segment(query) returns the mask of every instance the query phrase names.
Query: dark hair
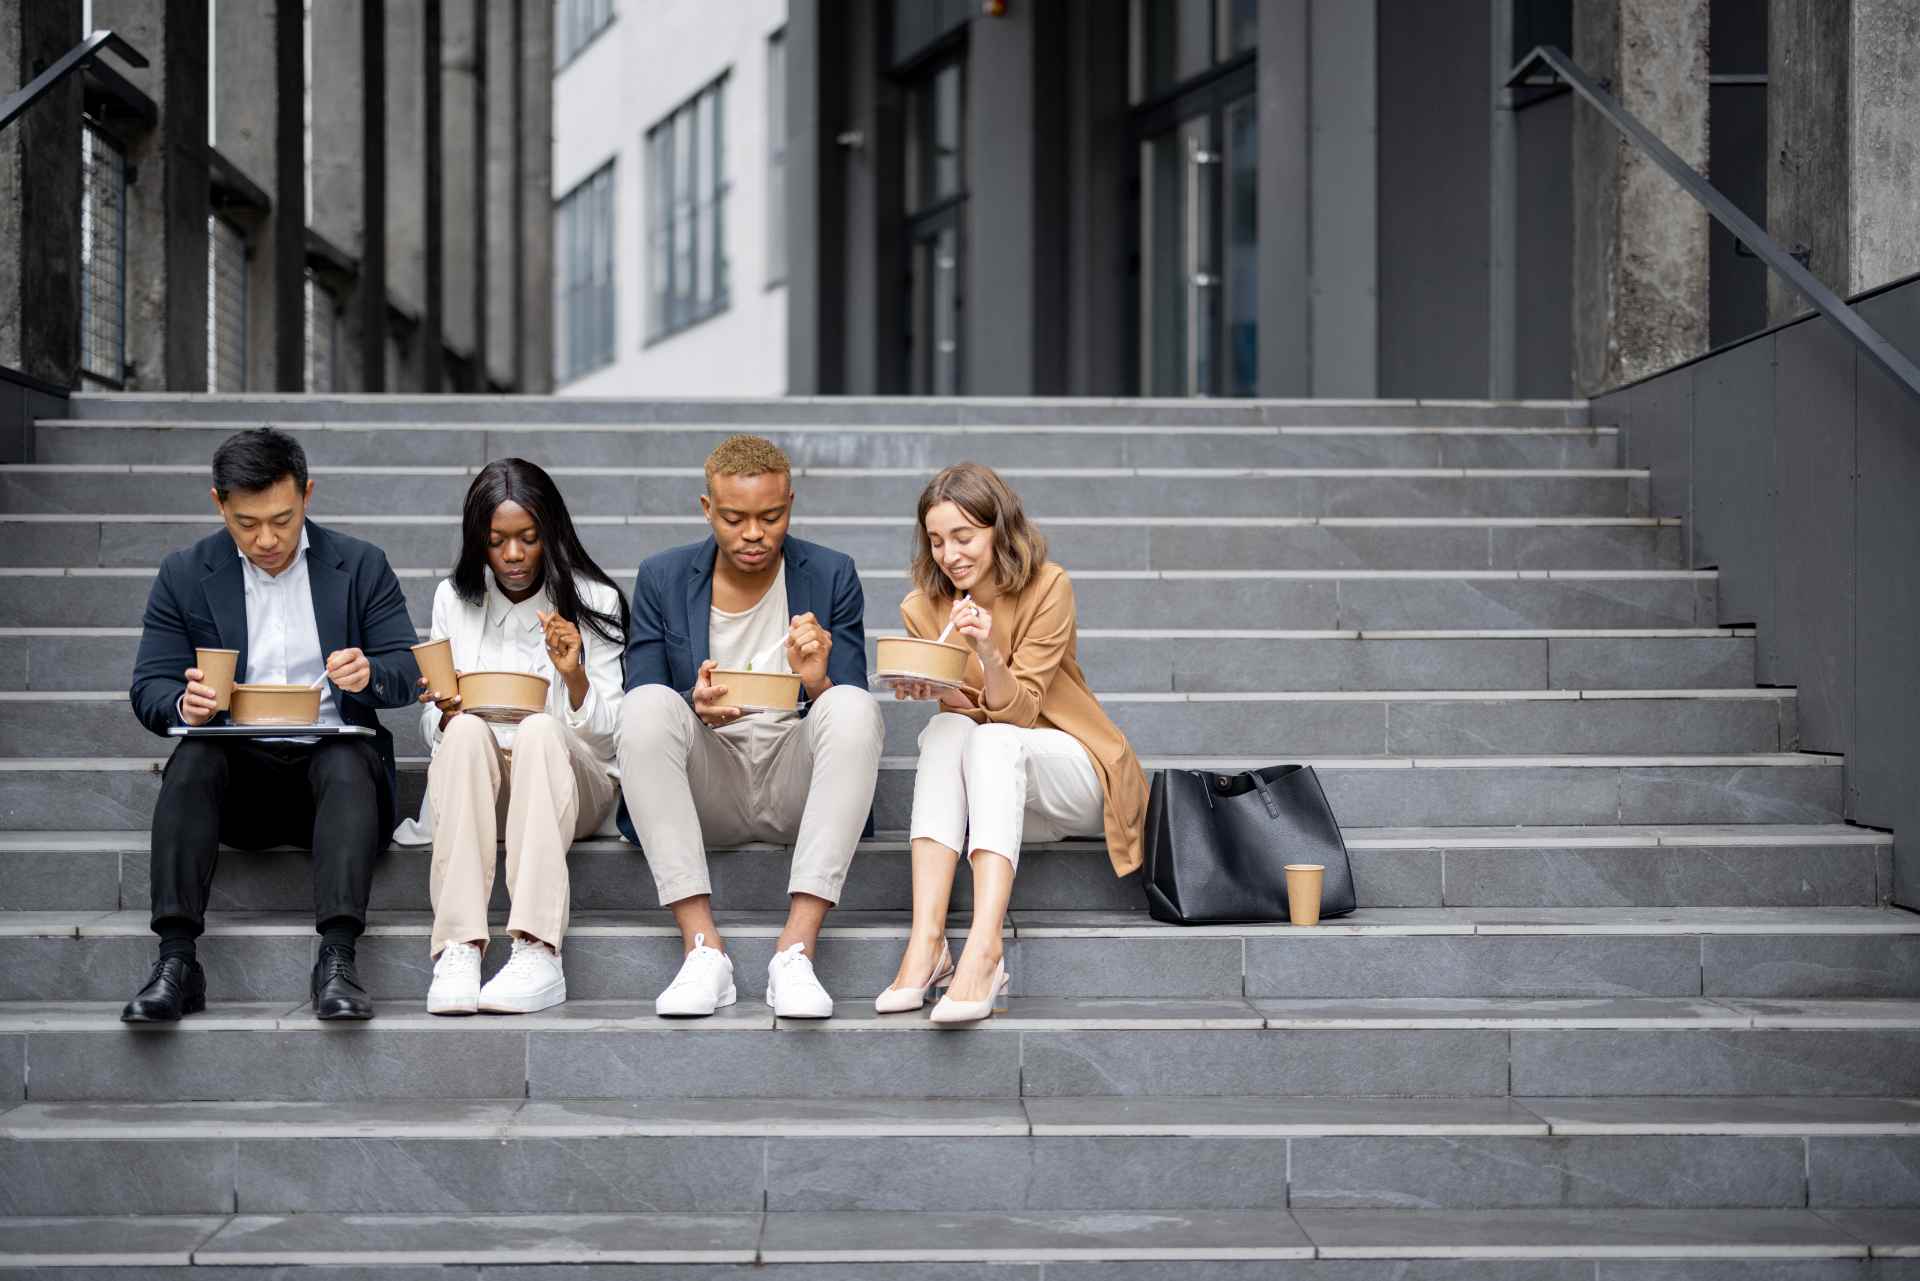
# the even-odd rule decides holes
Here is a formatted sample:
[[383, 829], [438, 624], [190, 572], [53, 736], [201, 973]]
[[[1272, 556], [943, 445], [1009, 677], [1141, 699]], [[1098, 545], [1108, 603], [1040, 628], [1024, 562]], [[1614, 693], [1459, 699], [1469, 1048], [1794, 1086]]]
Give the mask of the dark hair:
[[270, 488], [284, 476], [291, 476], [304, 495], [308, 481], [308, 468], [304, 448], [291, 436], [269, 426], [237, 432], [229, 437], [216, 449], [212, 462], [213, 486], [223, 502], [233, 491], [256, 492]]
[[[538, 466], [516, 457], [489, 462], [476, 476], [467, 493], [463, 511], [461, 552], [451, 578], [456, 595], [472, 606], [484, 601], [489, 540], [493, 515], [502, 503], [512, 501], [526, 510], [538, 529], [543, 550], [541, 581], [560, 616], [576, 626], [584, 626], [614, 644], [624, 645], [630, 615], [624, 595], [584, 548], [560, 492], [548, 474]], [[580, 595], [577, 579], [584, 578], [614, 589], [616, 613], [602, 613], [586, 606]]]

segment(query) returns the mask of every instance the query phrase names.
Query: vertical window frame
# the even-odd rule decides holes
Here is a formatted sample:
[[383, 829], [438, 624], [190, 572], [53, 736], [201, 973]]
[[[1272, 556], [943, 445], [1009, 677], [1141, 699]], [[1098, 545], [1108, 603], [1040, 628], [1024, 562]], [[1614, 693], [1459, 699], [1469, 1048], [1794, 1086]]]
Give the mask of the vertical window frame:
[[649, 248], [649, 320], [642, 346], [661, 342], [726, 312], [731, 304], [730, 260], [726, 251], [725, 216], [730, 184], [726, 170], [726, 108], [731, 71], [729, 67], [647, 130], [641, 146], [647, 161], [646, 237]]
[[617, 224], [616, 160], [611, 158], [559, 197], [554, 210], [554, 378], [557, 386], [574, 382], [614, 363], [617, 353], [617, 253], [614, 237]]

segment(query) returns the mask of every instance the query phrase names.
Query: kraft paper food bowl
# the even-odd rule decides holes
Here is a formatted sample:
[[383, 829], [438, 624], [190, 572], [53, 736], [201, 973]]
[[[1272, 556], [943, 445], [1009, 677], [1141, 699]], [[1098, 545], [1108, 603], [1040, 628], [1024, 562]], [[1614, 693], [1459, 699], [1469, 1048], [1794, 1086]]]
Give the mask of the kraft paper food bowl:
[[496, 671], [465, 672], [458, 679], [458, 692], [464, 709], [489, 708], [514, 709], [536, 714], [545, 708], [550, 683], [545, 677], [524, 673]]
[[311, 725], [316, 722], [320, 707], [321, 691], [307, 686], [240, 684], [234, 687], [231, 703], [232, 722], [237, 725]]
[[882, 673], [903, 673], [957, 685], [964, 684], [971, 648], [941, 642], [909, 637], [888, 637], [877, 639], [875, 670]]
[[781, 711], [797, 710], [802, 683], [797, 675], [778, 673], [758, 673], [716, 668], [711, 674], [712, 684], [726, 688], [727, 692], [720, 702], [720, 706]]

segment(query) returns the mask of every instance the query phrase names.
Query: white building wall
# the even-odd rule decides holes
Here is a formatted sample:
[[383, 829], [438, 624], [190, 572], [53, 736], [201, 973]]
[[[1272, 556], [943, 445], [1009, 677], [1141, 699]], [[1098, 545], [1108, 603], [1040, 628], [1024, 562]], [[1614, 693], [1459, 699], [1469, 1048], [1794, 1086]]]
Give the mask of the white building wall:
[[[615, 0], [613, 23], [556, 73], [553, 98], [553, 195], [556, 201], [612, 158], [615, 162], [615, 277], [617, 282], [615, 361], [556, 389], [559, 395], [652, 397], [784, 395], [787, 389], [785, 285], [769, 286], [767, 252], [768, 204], [768, 38], [786, 24], [786, 0]], [[648, 346], [646, 327], [647, 282], [645, 133], [724, 72], [728, 77], [724, 103], [724, 172], [728, 185], [724, 234], [729, 270], [729, 305], [725, 311]]]

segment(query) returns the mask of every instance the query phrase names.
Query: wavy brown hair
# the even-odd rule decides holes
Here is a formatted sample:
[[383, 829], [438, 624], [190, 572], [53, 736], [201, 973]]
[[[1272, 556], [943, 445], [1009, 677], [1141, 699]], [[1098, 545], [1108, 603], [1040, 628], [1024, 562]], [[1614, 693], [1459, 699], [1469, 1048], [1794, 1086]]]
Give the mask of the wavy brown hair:
[[927, 514], [941, 503], [953, 502], [970, 521], [993, 532], [993, 579], [1000, 594], [1012, 596], [1022, 592], [1047, 559], [1047, 541], [1029, 521], [1017, 494], [992, 468], [969, 462], [947, 467], [928, 484], [919, 499], [915, 527], [915, 541], [910, 573], [914, 584], [932, 600], [952, 600], [954, 586], [933, 556], [926, 527]]

